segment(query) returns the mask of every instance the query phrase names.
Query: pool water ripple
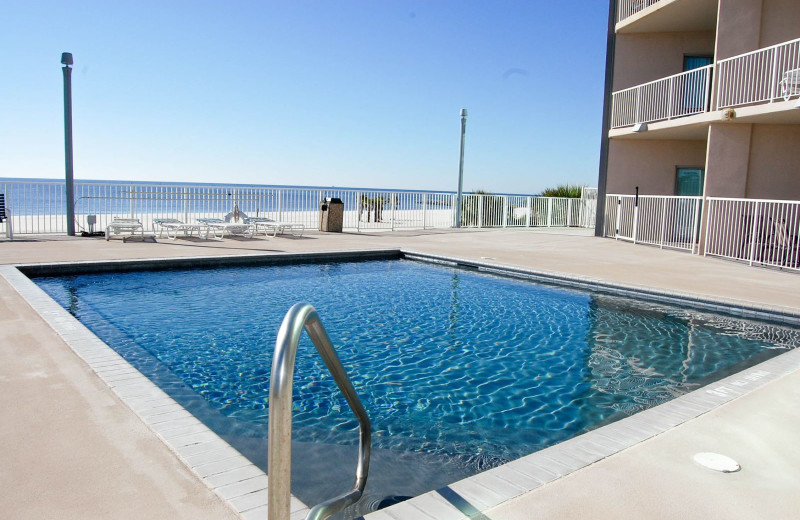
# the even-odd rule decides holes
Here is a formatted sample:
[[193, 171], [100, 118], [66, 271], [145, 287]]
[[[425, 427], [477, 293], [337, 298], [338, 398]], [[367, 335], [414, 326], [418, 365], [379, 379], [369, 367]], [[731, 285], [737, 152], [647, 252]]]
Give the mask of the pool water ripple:
[[[42, 288], [148, 376], [153, 358], [232, 424], [213, 425], [242, 437], [265, 435], [268, 414], [270, 369], [277, 330], [286, 311], [298, 301], [314, 304], [371, 418], [376, 458], [412, 453], [442, 462], [442, 483], [428, 477], [425, 483], [405, 475], [378, 485], [385, 488], [368, 488], [372, 503], [387, 495], [413, 495], [519, 457], [614, 420], [664, 402], [799, 344], [798, 329], [623, 298], [564, 289], [490, 275], [407, 261], [387, 261], [69, 276], [35, 279]], [[299, 442], [354, 445], [357, 424], [309, 339], [304, 338], [298, 351], [294, 383], [294, 439]], [[331, 496], [330, 490], [317, 488], [297, 494], [310, 502]]]

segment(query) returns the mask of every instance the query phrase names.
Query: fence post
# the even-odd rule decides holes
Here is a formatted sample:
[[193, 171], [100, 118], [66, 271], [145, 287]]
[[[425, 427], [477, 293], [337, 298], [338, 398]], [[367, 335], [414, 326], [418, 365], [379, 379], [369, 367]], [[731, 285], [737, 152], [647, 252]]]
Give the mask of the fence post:
[[507, 228], [508, 214], [508, 197], [504, 196], [503, 197], [503, 228]]
[[639, 188], [637, 185], [635, 188], [634, 210], [633, 227], [633, 243], [636, 244], [638, 235], [638, 220], [639, 198]]
[[12, 199], [12, 186], [6, 183], [4, 192], [6, 196], [5, 198], [6, 210], [6, 235], [9, 240], [13, 240], [14, 237], [13, 232], [13, 215], [10, 210], [10, 207]]
[[477, 227], [482, 229], [483, 225], [483, 195], [478, 195], [478, 220]]
[[692, 229], [691, 242], [691, 254], [695, 254], [695, 247], [697, 243], [697, 239], [699, 231], [698, 227], [699, 219], [699, 214], [698, 214], [700, 207], [699, 200], [694, 198], [694, 213]]
[[622, 196], [618, 197], [618, 203], [616, 220], [615, 231], [615, 240], [618, 240], [621, 222], [621, 215], [622, 213], [621, 204]]
[[640, 102], [641, 94], [641, 87], [637, 87], [636, 92], [636, 97], [635, 112], [634, 123], [639, 123]]
[[189, 206], [189, 188], [185, 186], [183, 190], [184, 194], [184, 209], [183, 222], [188, 222]]
[[552, 223], [553, 198], [552, 197], [548, 197], [548, 204], [547, 223], [547, 227], [551, 227]]
[[708, 204], [708, 210], [706, 222], [706, 228], [705, 232], [704, 243], [703, 256], [707, 256], [708, 247], [709, 239], [709, 232], [712, 220], [713, 208], [714, 204], [712, 199], [706, 199]]
[[662, 197], [662, 208], [663, 206], [662, 215], [662, 222], [660, 236], [660, 248], [663, 249], [664, 243], [665, 230], [666, 222], [666, 213], [667, 203], [668, 199], [666, 197]]
[[394, 231], [395, 229], [395, 217], [396, 197], [396, 193], [392, 193], [390, 194], [391, 202], [391, 230]]
[[773, 48], [773, 63], [771, 76], [770, 97], [770, 103], [773, 103], [776, 97], [777, 93], [777, 72], [778, 52], [778, 48]]
[[360, 233], [360, 227], [361, 221], [363, 214], [363, 206], [362, 208], [363, 201], [362, 194], [359, 190], [354, 191], [355, 201], [356, 199], [355, 205], [358, 211], [358, 215], [356, 221], [356, 228], [358, 233]]
[[133, 191], [134, 189], [132, 185], [129, 185], [128, 187], [130, 191], [129, 192], [130, 217], [130, 218], [134, 218], [134, 193]]
[[667, 109], [668, 120], [671, 120], [672, 116], [673, 104], [674, 76], [670, 76], [669, 82], [668, 93], [669, 98], [668, 101], [668, 111]]
[[531, 227], [532, 202], [532, 197], [527, 197], [527, 208], [526, 223], [526, 227]]
[[709, 65], [705, 72], [706, 79], [705, 84], [705, 91], [703, 109], [704, 113], [709, 111], [710, 107], [709, 100], [710, 100], [712, 84], [711, 83], [712, 79], [712, 75], [713, 65]]
[[568, 201], [567, 216], [567, 227], [571, 227], [572, 225], [572, 215], [573, 207], [572, 209], [573, 203], [573, 199], [569, 197]]
[[753, 259], [755, 250], [756, 228], [758, 220], [760, 206], [758, 201], [756, 201], [755, 206], [751, 228], [751, 239], [749, 261], [749, 265], [752, 266], [753, 264]]
[[427, 201], [427, 193], [423, 193], [422, 198], [422, 216], [423, 230], [427, 229], [426, 228], [426, 223]]

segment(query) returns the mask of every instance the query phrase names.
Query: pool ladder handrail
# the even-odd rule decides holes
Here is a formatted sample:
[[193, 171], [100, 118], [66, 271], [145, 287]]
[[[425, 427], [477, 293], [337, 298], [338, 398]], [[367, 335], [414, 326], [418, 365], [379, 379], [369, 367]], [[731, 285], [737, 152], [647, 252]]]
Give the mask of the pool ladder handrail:
[[359, 452], [354, 487], [349, 492], [314, 506], [308, 514], [305, 520], [321, 520], [327, 518], [360, 499], [368, 478], [371, 443], [371, 434], [369, 418], [352, 385], [313, 306], [297, 303], [288, 311], [278, 332], [272, 367], [269, 400], [268, 441], [268, 520], [287, 520], [290, 516], [292, 405], [292, 388], [295, 359], [301, 333], [305, 329], [359, 422]]

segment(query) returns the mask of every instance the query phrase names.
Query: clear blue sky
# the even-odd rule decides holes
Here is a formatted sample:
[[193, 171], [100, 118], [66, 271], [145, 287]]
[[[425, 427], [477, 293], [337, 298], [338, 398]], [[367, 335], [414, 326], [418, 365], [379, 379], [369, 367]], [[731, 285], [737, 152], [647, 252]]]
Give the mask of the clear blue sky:
[[468, 109], [464, 188], [530, 194], [563, 182], [596, 185], [601, 126], [607, 2], [594, 0], [505, 0], [173, 1], [68, 1], [4, 0], [0, 25], [3, 73], [0, 77], [0, 177], [64, 178], [61, 52], [74, 53], [73, 92], [75, 178], [83, 179], [280, 184], [455, 190], [457, 182], [461, 107]]

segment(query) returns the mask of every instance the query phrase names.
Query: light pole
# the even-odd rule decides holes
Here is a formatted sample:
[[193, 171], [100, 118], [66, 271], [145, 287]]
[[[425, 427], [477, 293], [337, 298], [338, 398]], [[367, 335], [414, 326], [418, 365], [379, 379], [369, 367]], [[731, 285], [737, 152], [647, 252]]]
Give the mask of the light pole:
[[75, 236], [74, 192], [73, 185], [73, 157], [72, 134], [72, 113], [71, 90], [71, 74], [72, 70], [69, 66], [73, 64], [73, 60], [72, 53], [62, 53], [61, 62], [63, 64], [64, 102], [65, 153], [66, 203], [67, 225], [67, 232], [68, 236]]
[[468, 114], [467, 109], [461, 109], [460, 113], [461, 119], [461, 130], [460, 151], [459, 170], [458, 189], [457, 196], [456, 217], [455, 228], [461, 228], [461, 213], [462, 199], [463, 177], [464, 150], [465, 144], [465, 139], [466, 119]]

